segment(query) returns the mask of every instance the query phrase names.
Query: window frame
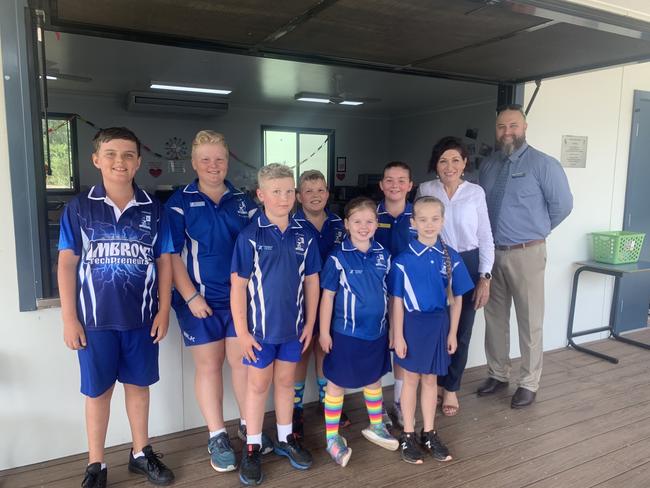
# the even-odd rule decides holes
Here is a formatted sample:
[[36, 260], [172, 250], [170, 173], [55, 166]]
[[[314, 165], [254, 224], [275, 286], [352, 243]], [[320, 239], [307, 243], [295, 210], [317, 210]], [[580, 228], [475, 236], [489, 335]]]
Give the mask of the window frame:
[[[293, 126], [267, 125], [261, 125], [261, 160], [262, 166], [266, 166], [265, 157], [266, 148], [265, 145], [265, 131], [271, 131], [292, 132], [296, 133], [296, 158], [297, 164], [299, 163], [300, 147], [300, 135], [305, 134], [324, 135], [328, 137], [327, 171], [326, 175], [327, 179], [327, 185], [330, 192], [334, 190], [335, 166], [334, 162], [335, 154], [335, 129], [295, 127]], [[297, 179], [300, 175], [300, 168], [299, 165], [296, 169]]]
[[58, 121], [68, 120], [70, 125], [70, 142], [71, 168], [71, 176], [73, 180], [72, 188], [66, 189], [47, 189], [47, 181], [45, 187], [46, 195], [53, 195], [51, 196], [64, 195], [71, 196], [79, 193], [80, 183], [78, 150], [77, 131], [77, 119], [75, 114], [70, 113], [52, 112], [48, 112], [48, 122], [54, 120], [60, 120]]

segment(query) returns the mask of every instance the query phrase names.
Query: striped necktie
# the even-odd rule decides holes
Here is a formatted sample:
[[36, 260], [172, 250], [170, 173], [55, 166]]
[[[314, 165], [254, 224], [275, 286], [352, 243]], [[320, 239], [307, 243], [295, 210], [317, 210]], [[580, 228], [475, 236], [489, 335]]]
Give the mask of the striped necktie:
[[510, 176], [511, 168], [511, 162], [509, 158], [506, 158], [501, 164], [501, 166], [493, 187], [487, 199], [488, 212], [493, 234], [496, 234], [498, 224], [498, 220], [507, 184]]

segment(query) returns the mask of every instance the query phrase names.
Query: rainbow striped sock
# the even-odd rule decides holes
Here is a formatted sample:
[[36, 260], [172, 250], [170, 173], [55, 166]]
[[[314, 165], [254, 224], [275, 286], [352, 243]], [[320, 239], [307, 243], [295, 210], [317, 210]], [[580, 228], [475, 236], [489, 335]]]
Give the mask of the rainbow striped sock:
[[294, 408], [303, 408], [303, 399], [305, 388], [305, 382], [296, 382], [294, 385]]
[[382, 416], [383, 398], [381, 387], [376, 389], [364, 388], [364, 397], [370, 421], [371, 426], [382, 424]]
[[342, 409], [344, 396], [331, 396], [326, 393], [324, 400], [324, 409], [326, 433], [326, 439], [328, 440], [338, 435], [339, 425]]

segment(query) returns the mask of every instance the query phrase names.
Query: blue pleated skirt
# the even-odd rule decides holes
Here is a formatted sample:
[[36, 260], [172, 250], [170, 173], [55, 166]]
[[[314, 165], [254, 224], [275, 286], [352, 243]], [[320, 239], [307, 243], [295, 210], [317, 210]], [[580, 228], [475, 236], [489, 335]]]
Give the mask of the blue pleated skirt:
[[353, 337], [332, 331], [332, 348], [330, 353], [326, 354], [323, 363], [323, 372], [326, 378], [338, 386], [345, 388], [360, 388], [374, 383], [391, 370], [390, 354], [388, 348], [388, 338], [387, 333], [375, 340], [367, 340]]
[[446, 309], [441, 311], [431, 312], [411, 312], [405, 311], [403, 332], [407, 347], [406, 357], [402, 359], [395, 354], [394, 361], [408, 371], [421, 374], [446, 375], [448, 370], [451, 358], [447, 351], [447, 338], [449, 330], [449, 317]]

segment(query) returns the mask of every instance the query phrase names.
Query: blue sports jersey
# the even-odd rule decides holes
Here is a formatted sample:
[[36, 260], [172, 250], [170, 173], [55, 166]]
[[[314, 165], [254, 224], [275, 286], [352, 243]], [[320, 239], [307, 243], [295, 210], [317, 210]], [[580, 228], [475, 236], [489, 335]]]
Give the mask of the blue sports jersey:
[[107, 197], [103, 185], [98, 185], [77, 196], [66, 205], [61, 218], [59, 250], [71, 249], [79, 257], [77, 284], [77, 311], [80, 322], [88, 329], [99, 329], [128, 330], [151, 325], [158, 310], [158, 296], [156, 259], [163, 253], [171, 253], [173, 249], [168, 223], [162, 205], [134, 184], [134, 198], [117, 220], [114, 205]]
[[321, 264], [315, 235], [308, 229], [291, 218], [284, 233], [274, 224], [270, 222], [264, 212], [259, 212], [258, 216], [238, 236], [233, 254], [231, 271], [248, 280], [248, 328], [258, 341], [266, 343], [277, 344], [288, 342], [301, 337], [304, 322], [304, 294], [303, 289], [304, 277], [320, 272]]
[[348, 237], [327, 259], [320, 277], [321, 288], [336, 292], [331, 329], [337, 332], [365, 340], [375, 340], [386, 333], [387, 291], [386, 279], [390, 266], [390, 254], [379, 242], [372, 240], [370, 249], [365, 253], [357, 249], [352, 243]]
[[302, 209], [298, 209], [293, 217], [295, 221], [308, 228], [317, 236], [317, 243], [321, 258], [323, 264], [327, 258], [338, 244], [342, 243], [346, 233], [343, 221], [339, 216], [326, 209], [327, 217], [320, 231], [308, 220]]
[[[230, 266], [236, 239], [240, 231], [250, 223], [250, 218], [257, 209], [255, 203], [244, 193], [238, 190], [229, 182], [225, 181], [228, 191], [222, 197], [219, 203], [215, 204], [207, 195], [199, 191], [197, 179], [190, 184], [179, 189], [170, 197], [165, 206], [168, 214], [175, 253], [179, 253], [188, 271], [189, 276], [196, 289], [203, 295], [210, 306], [217, 308], [229, 308], [230, 290]], [[185, 303], [178, 292], [174, 290], [174, 305]]]
[[[409, 244], [406, 250], [394, 258], [388, 280], [388, 291], [390, 295], [402, 298], [407, 311], [432, 312], [445, 309], [447, 301], [446, 288], [448, 284], [444, 253], [440, 239], [431, 247], [425, 245], [415, 238]], [[452, 291], [455, 297], [461, 295], [474, 288], [473, 282], [459, 254], [452, 247], [447, 246], [451, 261], [452, 273]]]
[[410, 202], [406, 202], [406, 206], [404, 212], [396, 218], [389, 214], [385, 207], [385, 201], [381, 201], [377, 207], [378, 219], [378, 227], [375, 233], [374, 238], [387, 249], [388, 249], [392, 257], [395, 257], [407, 248], [408, 244], [412, 239], [417, 238], [417, 232], [411, 225], [410, 221], [412, 214], [413, 206]]

